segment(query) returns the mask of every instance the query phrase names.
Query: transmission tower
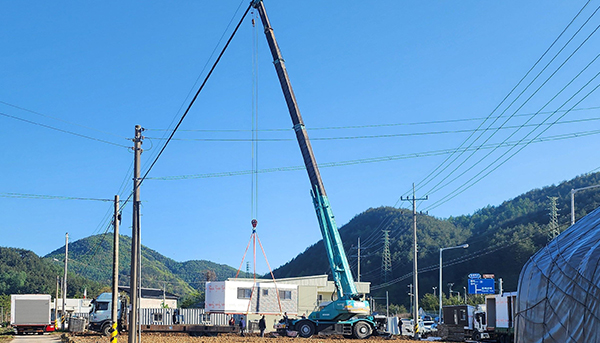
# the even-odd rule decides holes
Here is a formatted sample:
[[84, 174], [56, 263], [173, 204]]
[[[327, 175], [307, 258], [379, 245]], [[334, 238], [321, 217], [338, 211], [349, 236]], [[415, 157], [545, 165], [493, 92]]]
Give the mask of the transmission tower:
[[384, 243], [384, 247], [382, 255], [382, 277], [384, 282], [387, 282], [389, 277], [391, 276], [392, 268], [391, 261], [391, 257], [389, 245], [389, 234], [390, 230], [383, 230], [384, 238], [383, 236]]
[[550, 209], [549, 207], [550, 212], [549, 217], [550, 215], [550, 220], [548, 226], [548, 240], [550, 241], [556, 237], [560, 234], [560, 230], [558, 222], [558, 210], [557, 203], [558, 197], [548, 197], [550, 200]]

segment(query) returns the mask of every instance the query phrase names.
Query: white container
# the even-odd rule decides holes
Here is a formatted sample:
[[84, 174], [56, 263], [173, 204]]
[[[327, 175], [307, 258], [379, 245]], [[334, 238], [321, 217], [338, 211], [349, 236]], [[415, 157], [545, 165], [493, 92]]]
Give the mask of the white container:
[[290, 284], [276, 284], [272, 282], [255, 282], [246, 280], [233, 280], [229, 281], [206, 282], [205, 312], [228, 313], [230, 314], [237, 313], [241, 314], [246, 313], [277, 314], [285, 312], [292, 313], [297, 313], [298, 299], [298, 286]]

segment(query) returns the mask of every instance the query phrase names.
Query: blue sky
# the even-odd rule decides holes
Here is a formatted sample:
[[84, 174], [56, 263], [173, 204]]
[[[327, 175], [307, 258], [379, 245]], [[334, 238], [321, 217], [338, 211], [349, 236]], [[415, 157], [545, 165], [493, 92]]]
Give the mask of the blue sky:
[[[377, 1], [372, 3], [339, 1], [265, 1], [319, 164], [358, 160], [364, 163], [320, 169], [339, 226], [370, 207], [396, 205], [398, 198], [442, 163], [450, 154], [365, 163], [366, 159], [457, 149], [481, 123], [483, 129], [492, 123], [481, 118], [502, 115], [491, 127], [496, 128], [515, 113], [495, 135], [489, 129], [475, 145], [532, 139], [545, 128], [549, 129], [540, 136], [555, 138], [529, 145], [476, 184], [449, 201], [435, 204], [481, 171], [508, 149], [482, 149], [466, 160], [466, 153], [416, 193], [431, 196], [420, 208], [440, 218], [472, 213], [485, 205], [496, 205], [531, 189], [563, 181], [600, 167], [597, 134], [600, 101], [594, 92], [560, 120], [569, 122], [538, 129], [528, 126], [516, 131], [520, 124], [539, 124], [551, 114], [531, 114], [570, 108], [599, 82], [597, 78], [571, 101], [566, 100], [598, 72], [598, 62], [591, 65], [553, 101], [543, 106], [596, 56], [599, 42], [594, 34], [530, 100], [525, 101], [600, 23], [596, 15], [529, 88], [525, 88], [600, 4], [592, 0], [562, 38], [497, 112], [492, 112], [587, 2], [583, 1]], [[129, 170], [134, 155], [124, 146], [130, 146], [136, 123], [147, 129], [142, 158], [145, 167], [164, 142], [161, 138], [173, 119], [180, 117], [199, 78], [206, 76], [205, 64], [215, 61], [211, 55], [231, 19], [237, 22], [248, 3], [236, 1], [88, 2], [2, 1], [0, 15], [2, 26], [0, 64], [0, 143], [2, 147], [0, 190], [1, 246], [21, 247], [43, 255], [63, 245], [65, 231], [75, 240], [105, 231], [112, 204], [98, 201], [10, 198], [8, 193], [98, 198], [126, 197], [131, 189]], [[238, 267], [252, 230], [251, 175], [212, 177], [214, 173], [250, 171], [253, 98], [258, 104], [258, 138], [258, 169], [302, 166], [302, 162], [262, 29], [253, 30], [249, 15], [178, 132], [142, 186], [142, 244], [179, 261], [202, 258]], [[273, 267], [283, 264], [320, 239], [304, 170], [259, 173], [255, 207], [259, 234]], [[130, 234], [131, 208], [125, 208], [121, 233]], [[438, 192], [430, 189], [439, 182], [448, 182], [466, 170], [465, 174]], [[93, 138], [89, 139], [19, 120], [15, 117]], [[185, 180], [163, 180], [167, 176], [197, 175]], [[258, 264], [259, 272], [267, 271], [264, 263]], [[565, 113], [556, 112], [548, 123]], [[587, 135], [570, 139], [574, 133]]]

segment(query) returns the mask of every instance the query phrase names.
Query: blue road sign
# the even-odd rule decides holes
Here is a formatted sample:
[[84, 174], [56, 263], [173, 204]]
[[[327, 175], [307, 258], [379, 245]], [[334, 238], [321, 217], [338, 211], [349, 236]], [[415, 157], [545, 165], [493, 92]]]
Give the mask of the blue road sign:
[[469, 294], [495, 294], [495, 279], [468, 279], [468, 290]]

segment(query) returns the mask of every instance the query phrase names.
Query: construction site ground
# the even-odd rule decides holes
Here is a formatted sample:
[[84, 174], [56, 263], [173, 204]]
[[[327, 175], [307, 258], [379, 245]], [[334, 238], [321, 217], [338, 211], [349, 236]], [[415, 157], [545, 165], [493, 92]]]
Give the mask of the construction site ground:
[[[243, 343], [247, 342], [258, 343], [300, 343], [304, 342], [311, 343], [333, 343], [352, 342], [356, 343], [361, 342], [376, 342], [393, 341], [399, 343], [415, 342], [412, 339], [401, 336], [392, 336], [391, 338], [377, 337], [372, 337], [366, 340], [348, 339], [341, 336], [314, 336], [308, 339], [296, 338], [266, 336], [262, 338], [257, 335], [247, 335], [243, 337], [238, 335], [228, 334], [220, 334], [217, 336], [191, 336], [187, 334], [177, 333], [150, 333], [142, 335], [142, 343]], [[110, 338], [96, 334], [79, 334], [77, 335], [68, 335], [68, 343], [108, 343]], [[127, 335], [118, 335], [118, 342], [125, 343], [128, 339]]]

